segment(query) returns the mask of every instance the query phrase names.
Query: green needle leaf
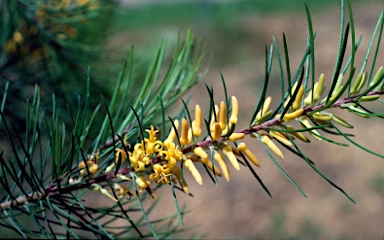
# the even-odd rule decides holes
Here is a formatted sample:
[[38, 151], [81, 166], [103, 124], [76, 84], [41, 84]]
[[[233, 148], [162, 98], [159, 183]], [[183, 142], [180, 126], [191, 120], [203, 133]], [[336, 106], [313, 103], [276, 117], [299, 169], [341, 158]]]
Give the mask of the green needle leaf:
[[283, 174], [291, 183], [299, 192], [301, 195], [307, 198], [306, 194], [304, 192], [293, 180], [282, 168], [273, 157], [270, 153], [266, 146], [262, 143], [260, 136], [258, 134], [254, 134], [258, 139], [265, 152], [266, 152], [269, 157], [277, 167]]
[[178, 202], [176, 195], [175, 190], [174, 184], [172, 180], [172, 176], [171, 174], [170, 179], [171, 186], [173, 198], [177, 212], [177, 214], [179, 218], [179, 220], [182, 226], [184, 227], [184, 224], [182, 216]]

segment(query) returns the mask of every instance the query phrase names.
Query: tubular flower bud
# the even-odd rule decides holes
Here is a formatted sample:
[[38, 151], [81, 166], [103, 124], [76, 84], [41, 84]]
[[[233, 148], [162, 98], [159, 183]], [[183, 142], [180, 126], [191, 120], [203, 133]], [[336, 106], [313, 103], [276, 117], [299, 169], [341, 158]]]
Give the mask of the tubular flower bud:
[[[291, 133], [290, 134], [296, 137], [300, 140], [304, 142], [308, 143], [311, 141], [301, 133], [299, 132], [293, 132]], [[289, 130], [294, 130], [294, 128], [292, 126], [288, 125], [287, 128]]]
[[225, 154], [231, 163], [234, 168], [239, 171], [240, 169], [239, 163], [236, 158], [233, 152], [232, 153], [232, 149], [227, 143], [222, 149], [224, 154]]
[[116, 177], [124, 181], [126, 181], [133, 180], [131, 178], [127, 177], [124, 175], [120, 174], [116, 174]]
[[300, 108], [302, 109], [299, 109], [291, 113], [288, 113], [284, 115], [283, 120], [287, 122], [288, 122], [295, 119], [300, 116], [304, 113], [304, 109]]
[[263, 103], [263, 108], [261, 116], [264, 116], [268, 110], [270, 106], [272, 98], [269, 96], [265, 99], [264, 105]]
[[172, 174], [176, 176], [177, 181], [179, 182], [180, 186], [182, 186], [183, 189], [186, 194], [189, 194], [188, 186], [185, 180], [183, 182], [181, 177], [180, 168], [178, 166], [174, 166], [171, 170]]
[[260, 118], [266, 114], [270, 106], [272, 98], [269, 95], [265, 100], [263, 106], [262, 111], [259, 111], [256, 116], [256, 120], [260, 119]]
[[231, 101], [232, 106], [231, 117], [230, 116], [229, 122], [233, 124], [237, 124], [238, 118], [238, 101], [236, 97], [234, 96], [232, 96]]
[[[308, 106], [311, 105], [312, 101], [312, 89], [308, 92], [308, 95], [307, 96], [304, 100], [304, 104]], [[313, 89], [317, 89], [316, 88], [318, 84], [319, 83], [315, 83], [314, 87], [313, 88]]]
[[258, 160], [255, 156], [247, 147], [245, 143], [240, 143], [237, 147], [238, 150], [246, 155], [248, 159], [250, 159], [253, 163], [254, 164], [259, 167], [260, 167], [260, 164]]
[[325, 78], [324, 74], [321, 74], [319, 78], [319, 80], [317, 86], [315, 84], [314, 93], [314, 101], [318, 101], [321, 97], [323, 90], [325, 79]]
[[201, 109], [199, 105], [196, 105], [195, 110], [195, 121], [192, 123], [193, 133], [194, 136], [199, 137], [201, 135], [202, 131], [202, 116]]
[[114, 199], [116, 198], [112, 196], [106, 189], [102, 188], [99, 184], [93, 183], [90, 187], [90, 189], [96, 191], [100, 192], [104, 195], [105, 195], [115, 201], [119, 201], [116, 199]]
[[336, 97], [340, 94], [343, 89], [343, 88], [342, 84], [336, 91], [336, 89], [334, 90], [332, 95], [329, 101], [331, 101], [331, 102], [335, 100]]
[[332, 120], [337, 123], [347, 128], [352, 128], [350, 129], [354, 128], [354, 126], [346, 121], [332, 114], [333, 118]]
[[369, 85], [369, 87], [372, 87], [378, 84], [383, 78], [383, 66], [381, 66], [377, 71], [375, 75]]
[[[311, 135], [313, 135], [316, 139], [321, 140], [323, 139], [319, 137], [321, 135], [314, 129], [312, 130], [310, 130]], [[304, 119], [306, 120], [302, 120], [301, 123], [303, 125], [307, 128], [312, 128], [312, 127], [308, 121], [309, 120]]]
[[360, 72], [357, 77], [355, 81], [350, 90], [350, 93], [353, 94], [357, 94], [358, 86], [360, 85], [363, 75], [364, 74]]
[[374, 94], [376, 95], [362, 96], [360, 99], [359, 97], [359, 101], [363, 102], [367, 102], [374, 101], [380, 98], [380, 95], [378, 94]]
[[228, 182], [230, 179], [230, 174], [228, 170], [227, 164], [226, 164], [224, 159], [221, 153], [220, 152], [216, 152], [214, 155], [214, 159], [219, 163], [221, 169], [222, 169], [224, 176]]
[[188, 159], [193, 160], [191, 161], [196, 162], [200, 161], [200, 158], [198, 156], [192, 155], [186, 155], [185, 157]]
[[[222, 175], [218, 168], [212, 164], [211, 160], [210, 160], [207, 158], [200, 158], [199, 161], [203, 163], [205, 165], [218, 176], [221, 177]], [[187, 157], [189, 157], [188, 155]]]
[[305, 86], [301, 85], [297, 94], [295, 100], [293, 104], [293, 108], [294, 110], [298, 110], [301, 106], [301, 102], [304, 94], [304, 87]]
[[256, 117], [256, 120], [253, 125], [253, 126], [258, 125], [264, 122], [265, 121], [272, 115], [273, 111], [274, 110], [270, 110], [264, 114], [259, 118], [257, 119]]
[[221, 101], [220, 106], [220, 116], [219, 121], [221, 129], [222, 130], [224, 130], [226, 128], [227, 124], [227, 110], [226, 105], [224, 101]]
[[365, 71], [362, 76], [362, 78], [359, 85], [356, 90], [357, 93], [359, 93], [364, 85], [365, 85], [367, 74]]
[[189, 128], [188, 133], [188, 144], [191, 144], [192, 142], [192, 128]]
[[182, 131], [180, 139], [180, 144], [182, 145], [186, 145], [190, 144], [188, 137], [188, 132], [189, 128], [187, 120], [184, 117], [182, 120]]
[[196, 147], [196, 149], [195, 147], [193, 151], [194, 153], [194, 154], [203, 159], [207, 159], [208, 158], [208, 154], [200, 147]]
[[232, 152], [237, 156], [241, 156], [241, 155], [238, 149], [236, 148], [232, 148]]
[[284, 107], [286, 107], [290, 100], [291, 94], [292, 96], [295, 91], [297, 87], [298, 82], [296, 81], [292, 88], [291, 87], [291, 92], [287, 97], [287, 98], [284, 103]]
[[264, 144], [270, 148], [276, 155], [282, 159], [284, 159], [284, 156], [279, 148], [272, 142], [268, 136], [262, 136], [261, 140], [263, 144]]
[[[175, 138], [176, 138], [176, 133], [174, 127], [173, 129], [173, 125], [172, 127], [169, 134], [167, 138], [164, 142], [164, 145], [168, 146], [167, 145], [167, 144], [172, 143], [173, 143]], [[179, 128], [179, 122], [180, 121], [176, 120], [175, 119], [174, 124], [176, 128], [177, 131]]]
[[214, 123], [214, 130], [211, 135], [212, 136], [212, 140], [215, 141], [219, 139], [220, 139], [222, 131], [221, 128], [220, 123]]
[[340, 74], [337, 81], [334, 89], [332, 93], [332, 96], [338, 93], [340, 88], [342, 88], [343, 76], [343, 75], [341, 72]]
[[292, 146], [292, 145], [291, 141], [288, 140], [290, 139], [288, 139], [282, 134], [278, 132], [272, 131], [270, 131], [269, 134], [270, 137], [274, 138], [284, 144], [288, 146]]
[[333, 116], [330, 114], [324, 113], [314, 112], [316, 113], [312, 114], [313, 119], [316, 120], [324, 121], [328, 121], [332, 120]]
[[228, 138], [230, 141], [234, 142], [238, 140], [242, 139], [246, 136], [245, 135], [244, 133], [232, 133]]
[[195, 179], [198, 184], [201, 185], [202, 185], [202, 178], [200, 174], [196, 168], [193, 163], [190, 159], [188, 159], [184, 161], [184, 163], [185, 167], [189, 170]]

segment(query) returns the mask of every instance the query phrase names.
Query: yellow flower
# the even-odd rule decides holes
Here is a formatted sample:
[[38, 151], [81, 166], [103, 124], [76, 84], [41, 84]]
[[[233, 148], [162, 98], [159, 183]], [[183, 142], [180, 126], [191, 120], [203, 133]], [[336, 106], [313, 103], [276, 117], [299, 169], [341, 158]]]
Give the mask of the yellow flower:
[[131, 158], [130, 159], [130, 163], [131, 161], [132, 165], [136, 171], [140, 171], [145, 169], [146, 165], [149, 165], [150, 163], [150, 159], [149, 157], [142, 154], [133, 154]]
[[123, 197], [128, 194], [130, 196], [134, 195], [133, 194], [129, 192], [127, 188], [126, 187], [121, 185], [117, 183], [114, 183], [114, 190], [116, 191], [115, 193], [119, 199]]
[[[88, 158], [85, 162], [83, 161], [79, 163], [78, 168], [80, 168], [80, 175], [83, 176], [87, 175], [88, 172], [89, 171], [90, 174], [93, 174], [97, 172], [98, 168], [98, 163], [97, 165], [98, 157], [98, 152], [95, 154], [91, 154], [93, 155], [88, 156]], [[88, 168], [88, 170], [86, 169]]]
[[162, 155], [164, 160], [170, 161], [173, 158], [178, 161], [181, 161], [183, 154], [179, 149], [179, 146], [172, 142], [173, 143], [168, 143], [168, 144], [165, 149], [161, 152], [161, 156]]
[[169, 164], [162, 165], [158, 164], [154, 164], [153, 167], [152, 167], [155, 173], [151, 174], [150, 177], [151, 180], [157, 183], [168, 184], [170, 183], [171, 169], [168, 165]]
[[154, 198], [157, 199], [156, 195], [154, 195], [154, 194], [149, 186], [150, 186], [151, 182], [147, 180], [144, 176], [139, 176], [137, 177], [136, 178], [136, 183], [139, 188], [144, 189]]

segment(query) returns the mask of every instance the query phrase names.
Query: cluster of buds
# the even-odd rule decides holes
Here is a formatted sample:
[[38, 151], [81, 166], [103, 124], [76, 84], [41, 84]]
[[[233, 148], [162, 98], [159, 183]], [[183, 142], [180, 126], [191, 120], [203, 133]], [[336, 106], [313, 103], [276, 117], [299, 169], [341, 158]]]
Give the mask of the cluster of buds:
[[85, 161], [81, 161], [78, 165], [79, 173], [79, 175], [74, 178], [72, 176], [69, 180], [69, 183], [73, 183], [80, 182], [84, 177], [93, 175], [99, 170], [98, 159], [99, 152], [98, 152], [91, 155], [88, 155], [87, 159]]
[[[225, 102], [221, 102], [220, 107], [216, 106], [211, 120], [209, 126], [209, 133], [203, 142], [198, 142], [198, 139], [201, 135], [203, 131], [202, 127], [203, 119], [200, 106], [196, 104], [195, 113], [195, 117], [191, 123], [185, 118], [173, 122], [171, 130], [164, 140], [160, 140], [160, 131], [156, 128], [152, 126], [146, 130], [147, 136], [140, 142], [135, 144], [131, 150], [125, 139], [122, 147], [115, 150], [115, 161], [106, 168], [105, 173], [109, 173], [115, 169], [119, 161], [122, 164], [128, 162], [128, 165], [131, 170], [130, 175], [117, 174], [116, 177], [124, 181], [130, 181], [134, 180], [137, 186], [141, 190], [145, 190], [150, 193], [152, 197], [157, 198], [151, 189], [151, 184], [163, 184], [178, 183], [186, 193], [189, 193], [187, 182], [180, 171], [184, 168], [187, 169], [200, 186], [203, 182], [201, 175], [195, 165], [199, 163], [204, 165], [217, 176], [224, 176], [227, 181], [231, 180], [227, 162], [228, 160], [235, 170], [240, 170], [240, 166], [237, 158], [241, 156], [249, 158], [256, 166], [260, 166], [259, 162], [252, 152], [248, 149], [245, 143], [240, 143], [237, 141], [244, 138], [245, 134], [240, 132], [233, 132], [238, 120], [238, 103], [236, 97], [231, 97], [231, 110], [227, 111], [228, 107]], [[104, 190], [101, 192], [112, 198], [108, 191]], [[100, 191], [100, 186], [93, 189]], [[120, 192], [121, 197], [125, 192]], [[211, 158], [208, 152], [212, 153]], [[227, 114], [231, 116], [227, 119]], [[215, 166], [215, 161], [219, 168]], [[127, 190], [124, 194], [128, 194]]]

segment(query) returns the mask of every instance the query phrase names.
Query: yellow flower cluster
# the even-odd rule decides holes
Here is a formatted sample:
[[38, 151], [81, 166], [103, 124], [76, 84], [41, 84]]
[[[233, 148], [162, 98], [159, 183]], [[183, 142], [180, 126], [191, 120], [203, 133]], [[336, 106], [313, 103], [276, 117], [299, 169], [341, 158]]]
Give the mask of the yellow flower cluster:
[[[210, 139], [205, 139], [210, 143], [205, 145], [197, 142], [197, 138], [202, 134], [202, 124], [203, 120], [200, 106], [196, 104], [195, 113], [195, 119], [189, 124], [187, 119], [175, 120], [172, 128], [164, 141], [159, 140], [159, 130], [152, 126], [146, 130], [148, 136], [133, 147], [133, 151], [127, 151], [127, 147], [117, 148], [115, 154], [115, 161], [106, 169], [106, 173], [112, 171], [119, 160], [123, 163], [128, 160], [137, 185], [139, 188], [147, 190], [154, 198], [155, 196], [150, 188], [150, 184], [170, 184], [171, 181], [180, 185], [187, 194], [189, 192], [186, 180], [182, 177], [181, 170], [181, 166], [185, 167], [191, 174], [199, 185], [202, 185], [203, 181], [201, 176], [195, 165], [197, 163], [203, 164], [220, 178], [223, 174], [227, 181], [231, 180], [226, 158], [236, 170], [240, 170], [240, 166], [237, 158], [242, 153], [252, 161], [256, 166], [260, 166], [259, 162], [256, 158], [244, 143], [239, 143], [238, 147], [230, 146], [229, 141], [235, 142], [243, 138], [246, 134], [233, 132], [236, 123], [238, 118], [238, 103], [236, 97], [232, 97], [231, 102], [231, 114], [228, 122], [227, 119], [227, 107], [225, 102], [221, 102], [220, 107], [216, 106], [210, 124], [209, 132]], [[216, 167], [213, 161], [209, 157], [208, 151], [213, 151], [212, 157], [220, 167], [221, 171]], [[117, 175], [121, 180], [132, 180], [132, 178], [122, 175]]]
[[[165, 141], [160, 140], [160, 132], [153, 126], [146, 130], [147, 137], [135, 145], [132, 152], [126, 147], [116, 149], [115, 161], [107, 168], [106, 172], [112, 171], [118, 161], [124, 162], [128, 159], [131, 177], [120, 175], [115, 176], [123, 180], [130, 180], [134, 178], [138, 187], [146, 190], [156, 199], [150, 187], [153, 184], [169, 184], [178, 182], [185, 192], [188, 193], [188, 186], [181, 172], [182, 167], [186, 168], [200, 186], [203, 182], [201, 175], [194, 164], [198, 163], [202, 164], [217, 176], [223, 176], [228, 182], [230, 178], [230, 173], [227, 162], [236, 170], [240, 170], [239, 157], [250, 160], [254, 165], [260, 167], [260, 163], [256, 157], [248, 148], [244, 142], [238, 142], [247, 135], [257, 137], [261, 143], [280, 158], [284, 158], [283, 153], [276, 144], [276, 141], [284, 146], [291, 146], [295, 138], [307, 143], [311, 141], [308, 138], [287, 123], [293, 120], [300, 122], [306, 130], [316, 138], [320, 140], [324, 138], [311, 126], [310, 121], [322, 125], [331, 125], [331, 120], [348, 128], [353, 126], [332, 114], [322, 111], [317, 111], [322, 105], [315, 106], [316, 102], [320, 100], [324, 86], [324, 75], [322, 74], [312, 90], [308, 92], [304, 99], [304, 86], [295, 84], [285, 102], [284, 107], [289, 108], [284, 115], [278, 114], [270, 118], [273, 112], [270, 108], [272, 97], [267, 97], [252, 123], [251, 128], [234, 131], [238, 120], [238, 102], [235, 96], [231, 97], [231, 105], [227, 106], [226, 102], [222, 101], [219, 106], [214, 106], [206, 136], [203, 141], [197, 141], [203, 132], [202, 125], [203, 119], [200, 106], [196, 104], [195, 113], [195, 118], [190, 122], [185, 118], [175, 121]], [[333, 94], [329, 96], [329, 100], [323, 98], [322, 102], [336, 100], [335, 94], [339, 95], [343, 77], [340, 75]], [[119, 197], [130, 193], [119, 187]], [[380, 68], [376, 77], [382, 79], [384, 70]], [[359, 101], [371, 101], [378, 98], [373, 96]], [[375, 87], [378, 81], [374, 78], [373, 83], [369, 83], [371, 88]], [[359, 84], [362, 80], [357, 78], [356, 89], [361, 88]], [[353, 106], [348, 103], [341, 106], [349, 109]], [[90, 166], [90, 173], [94, 165], [93, 162]], [[282, 131], [277, 128], [270, 129], [274, 126], [278, 126]], [[293, 95], [295, 99], [289, 101]], [[219, 166], [220, 170], [216, 167], [215, 163]], [[356, 94], [360, 90], [354, 90]], [[292, 103], [288, 107], [288, 102]]]

